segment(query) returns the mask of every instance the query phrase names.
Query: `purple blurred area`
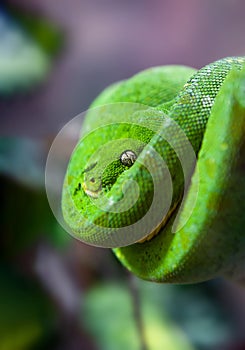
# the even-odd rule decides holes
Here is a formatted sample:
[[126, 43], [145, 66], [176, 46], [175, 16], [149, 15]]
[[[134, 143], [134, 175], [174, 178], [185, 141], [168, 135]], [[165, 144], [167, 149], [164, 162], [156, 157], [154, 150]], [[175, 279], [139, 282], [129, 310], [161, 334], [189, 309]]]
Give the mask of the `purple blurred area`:
[[23, 6], [45, 16], [63, 29], [65, 34], [65, 46], [63, 52], [55, 63], [52, 71], [44, 83], [36, 89], [34, 93], [0, 102], [1, 124], [1, 134], [38, 137], [55, 135], [61, 126], [75, 116], [86, 109], [99, 92], [111, 83], [128, 77], [141, 70], [152, 66], [170, 64], [183, 64], [198, 68], [222, 57], [233, 55], [243, 55], [245, 51], [245, 44], [243, 36], [245, 29], [244, 13], [245, 3], [241, 0], [208, 0], [204, 1], [200, 0], [137, 0], [133, 1], [125, 0], [121, 1], [107, 0], [59, 0], [59, 2], [44, 0], [16, 0], [9, 3], [16, 5]]

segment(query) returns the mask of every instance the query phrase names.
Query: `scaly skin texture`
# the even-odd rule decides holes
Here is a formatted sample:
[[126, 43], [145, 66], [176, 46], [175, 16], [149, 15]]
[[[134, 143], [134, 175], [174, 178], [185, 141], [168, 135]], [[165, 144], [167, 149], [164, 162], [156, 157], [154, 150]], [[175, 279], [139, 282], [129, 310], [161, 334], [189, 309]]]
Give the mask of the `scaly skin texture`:
[[[92, 104], [100, 113], [88, 113], [82, 129], [82, 138], [71, 158], [64, 183], [62, 206], [64, 217], [76, 237], [92, 244], [116, 247], [114, 251], [119, 260], [131, 271], [141, 278], [157, 282], [190, 283], [202, 281], [220, 275], [226, 275], [241, 281], [244, 272], [242, 266], [245, 262], [245, 235], [244, 231], [245, 219], [244, 133], [245, 129], [245, 77], [244, 58], [235, 57], [224, 59], [213, 63], [196, 72], [191, 68], [179, 66], [169, 66], [153, 68], [142, 72], [132, 78], [109, 87]], [[117, 228], [128, 226], [129, 236], [136, 233], [131, 231], [131, 225], [141, 219], [148, 212], [154, 197], [154, 185], [164, 189], [156, 208], [165, 205], [169, 183], [167, 181], [167, 170], [172, 178], [172, 196], [166, 217], [161, 224], [154, 210], [144, 225], [148, 230], [148, 240], [123, 247], [114, 237]], [[129, 208], [122, 212], [115, 212], [116, 205], [123, 199], [121, 184], [125, 181], [134, 179], [137, 183], [140, 195], [135, 203], [136, 191], [129, 184], [126, 199]], [[196, 167], [192, 157], [186, 168], [189, 185], [187, 195], [183, 197], [186, 181], [183, 163], [184, 155], [188, 152], [187, 137], [198, 159]], [[142, 164], [141, 160], [149, 163], [155, 156], [155, 152], [160, 155], [166, 164], [154, 165], [154, 182], [150, 173]], [[137, 156], [136, 162], [131, 166], [123, 165], [120, 161], [120, 156], [124, 150], [133, 150]], [[126, 104], [118, 111], [112, 106], [123, 102], [140, 104], [136, 111]], [[169, 127], [169, 118], [180, 127], [183, 133], [176, 133], [176, 128]], [[97, 203], [103, 203], [103, 209], [98, 208]], [[106, 151], [102, 148], [96, 151], [99, 147], [107, 145]], [[120, 237], [122, 244], [125, 237]]]

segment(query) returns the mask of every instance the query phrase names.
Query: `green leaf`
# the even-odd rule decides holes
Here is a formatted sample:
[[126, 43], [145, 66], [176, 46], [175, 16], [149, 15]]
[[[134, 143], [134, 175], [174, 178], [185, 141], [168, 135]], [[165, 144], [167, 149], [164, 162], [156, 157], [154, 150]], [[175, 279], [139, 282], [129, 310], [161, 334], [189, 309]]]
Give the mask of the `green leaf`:
[[62, 36], [58, 29], [46, 20], [32, 14], [16, 8], [11, 6], [11, 11], [7, 8], [0, 8], [0, 30], [1, 34], [0, 57], [0, 95], [5, 96], [11, 95], [14, 93], [22, 93], [28, 90], [45, 79], [51, 67], [51, 59], [60, 49], [62, 40]]
[[[113, 284], [109, 285], [101, 285], [91, 290], [87, 295], [84, 302], [84, 307], [82, 315], [83, 323], [93, 337], [100, 350], [123, 350], [127, 349], [134, 350], [141, 350], [141, 344], [140, 338], [133, 312], [133, 300], [128, 289], [122, 284]], [[143, 322], [145, 341], [149, 350], [160, 350], [164, 349], [173, 350], [194, 350], [188, 342], [184, 334], [177, 325], [170, 321], [162, 309], [159, 313], [158, 305], [148, 298], [146, 294], [142, 294], [141, 301], [141, 309]]]

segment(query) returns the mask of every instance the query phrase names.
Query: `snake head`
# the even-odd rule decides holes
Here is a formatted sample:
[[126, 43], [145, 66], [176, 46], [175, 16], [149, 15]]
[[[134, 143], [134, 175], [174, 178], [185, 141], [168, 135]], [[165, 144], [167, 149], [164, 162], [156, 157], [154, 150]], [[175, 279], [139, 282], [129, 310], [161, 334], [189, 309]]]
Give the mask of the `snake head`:
[[92, 161], [86, 168], [83, 172], [84, 174], [84, 180], [82, 184], [82, 188], [87, 195], [93, 198], [98, 198], [103, 191], [108, 192], [121, 174], [125, 171], [129, 169], [135, 162], [137, 158], [137, 154], [140, 153], [141, 148], [139, 146], [135, 145], [136, 150], [126, 149], [121, 153], [121, 148], [129, 146], [127, 141], [127, 145], [123, 145], [121, 141], [116, 149], [112, 149], [108, 152], [103, 151], [103, 154], [97, 155], [99, 161]]
[[82, 185], [82, 187], [85, 193], [90, 196], [94, 198], [97, 198], [100, 192], [102, 187], [101, 184], [101, 178], [102, 177], [98, 176], [97, 162], [95, 162], [90, 165], [83, 171], [84, 175], [84, 181]]

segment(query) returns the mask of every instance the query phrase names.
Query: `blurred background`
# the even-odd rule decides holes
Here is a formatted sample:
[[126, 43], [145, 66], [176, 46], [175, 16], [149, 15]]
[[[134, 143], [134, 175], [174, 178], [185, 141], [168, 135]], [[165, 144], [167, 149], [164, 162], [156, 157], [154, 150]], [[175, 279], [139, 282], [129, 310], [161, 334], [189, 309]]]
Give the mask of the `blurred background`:
[[90, 247], [71, 238], [59, 225], [54, 218], [47, 202], [44, 185], [45, 162], [50, 145], [60, 128], [72, 118], [86, 109], [101, 90], [111, 83], [126, 78], [150, 66], [170, 64], [183, 64], [199, 68], [213, 61], [226, 56], [245, 55], [244, 22], [245, 2], [241, 0], [73, 0], [17, 0], [0, 2], [0, 187], [2, 199], [0, 249], [0, 350], [43, 349], [103, 349], [169, 349], [208, 349], [240, 350], [245, 349], [245, 289], [231, 282], [220, 279], [195, 285], [159, 285], [145, 282], [131, 276], [117, 261], [110, 250]]

